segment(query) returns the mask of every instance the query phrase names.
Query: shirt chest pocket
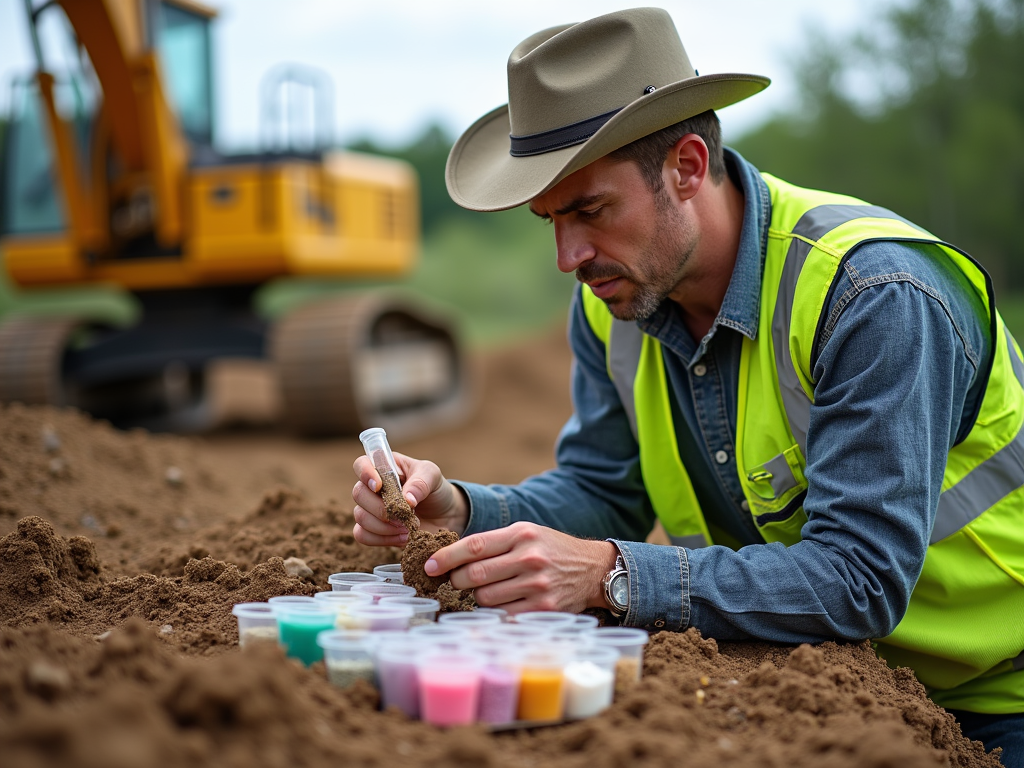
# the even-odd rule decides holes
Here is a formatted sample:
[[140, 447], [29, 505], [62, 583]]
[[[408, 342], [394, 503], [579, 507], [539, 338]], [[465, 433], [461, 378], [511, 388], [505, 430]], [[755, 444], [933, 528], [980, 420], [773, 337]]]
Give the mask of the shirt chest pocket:
[[741, 481], [753, 520], [759, 531], [767, 542], [780, 541], [788, 546], [800, 540], [800, 532], [807, 519], [803, 506], [808, 485], [804, 473], [805, 461], [799, 446], [795, 444], [761, 464], [749, 467], [745, 475], [741, 475]]

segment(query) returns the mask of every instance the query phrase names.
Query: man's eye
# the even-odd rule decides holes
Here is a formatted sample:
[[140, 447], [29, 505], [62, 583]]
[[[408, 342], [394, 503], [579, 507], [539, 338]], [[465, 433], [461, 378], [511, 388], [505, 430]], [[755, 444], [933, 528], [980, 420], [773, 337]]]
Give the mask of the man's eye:
[[580, 217], [584, 219], [592, 219], [597, 218], [600, 214], [604, 206], [589, 210], [581, 209], [577, 212]]

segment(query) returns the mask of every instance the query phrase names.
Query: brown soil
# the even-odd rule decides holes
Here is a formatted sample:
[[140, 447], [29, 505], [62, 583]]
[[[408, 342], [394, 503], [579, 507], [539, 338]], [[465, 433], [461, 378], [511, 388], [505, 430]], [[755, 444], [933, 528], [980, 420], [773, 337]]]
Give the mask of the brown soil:
[[451, 587], [448, 573], [438, 577], [427, 576], [424, 566], [433, 554], [442, 548], [458, 541], [459, 535], [455, 532], [443, 529], [436, 533], [413, 529], [402, 555], [401, 561], [404, 583], [415, 587], [418, 596], [439, 599], [441, 611], [457, 611], [470, 610], [476, 605], [471, 596]]
[[[119, 432], [72, 411], [0, 406], [0, 753], [4, 767], [93, 766], [108, 768], [171, 768], [200, 765], [246, 766], [449, 766], [594, 768], [659, 765], [683, 755], [687, 764], [745, 766], [995, 766], [997, 758], [962, 737], [954, 719], [930, 702], [910, 671], [887, 669], [866, 643], [792, 647], [761, 644], [716, 644], [695, 632], [654, 634], [648, 647], [643, 679], [598, 718], [548, 728], [493, 734], [478, 726], [444, 731], [377, 709], [377, 694], [366, 684], [343, 691], [328, 684], [321, 664], [305, 670], [270, 646], [239, 651], [231, 605], [281, 594], [310, 594], [326, 587], [329, 573], [398, 561], [399, 551], [364, 548], [352, 540], [351, 461], [363, 451], [355, 439], [303, 442], [267, 428], [235, 429], [201, 439]], [[463, 428], [394, 448], [436, 461], [449, 476], [484, 482], [514, 482], [551, 465], [553, 440], [568, 413], [568, 356], [562, 333], [485, 356], [485, 407]], [[235, 419], [259, 424], [261, 415], [234, 410]]]
[[[390, 468], [382, 451], [377, 451], [374, 456], [375, 466], [381, 478], [381, 494], [389, 520], [403, 525], [411, 532], [419, 529], [419, 521], [402, 492], [402, 488], [397, 476]], [[380, 454], [379, 460], [376, 454]]]

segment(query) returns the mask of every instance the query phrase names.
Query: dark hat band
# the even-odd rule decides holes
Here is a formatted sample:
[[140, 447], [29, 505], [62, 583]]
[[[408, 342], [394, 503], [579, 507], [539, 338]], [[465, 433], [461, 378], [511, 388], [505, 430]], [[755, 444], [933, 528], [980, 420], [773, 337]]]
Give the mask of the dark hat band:
[[592, 136], [616, 114], [623, 108], [618, 108], [603, 114], [565, 126], [547, 131], [518, 137], [510, 134], [510, 153], [514, 158], [541, 154], [584, 142]]

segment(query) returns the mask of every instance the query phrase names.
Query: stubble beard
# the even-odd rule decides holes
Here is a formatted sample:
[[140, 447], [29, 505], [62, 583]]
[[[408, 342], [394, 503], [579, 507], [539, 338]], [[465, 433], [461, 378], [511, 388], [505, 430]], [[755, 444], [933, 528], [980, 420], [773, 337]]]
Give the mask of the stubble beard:
[[589, 261], [578, 268], [575, 274], [580, 283], [600, 279], [624, 278], [633, 288], [632, 296], [619, 296], [605, 302], [613, 316], [618, 320], [634, 322], [648, 319], [681, 282], [684, 270], [696, 248], [699, 238], [691, 223], [671, 206], [666, 192], [662, 189], [656, 195], [656, 224], [653, 234], [639, 248], [639, 254], [634, 270], [620, 263], [598, 264]]

